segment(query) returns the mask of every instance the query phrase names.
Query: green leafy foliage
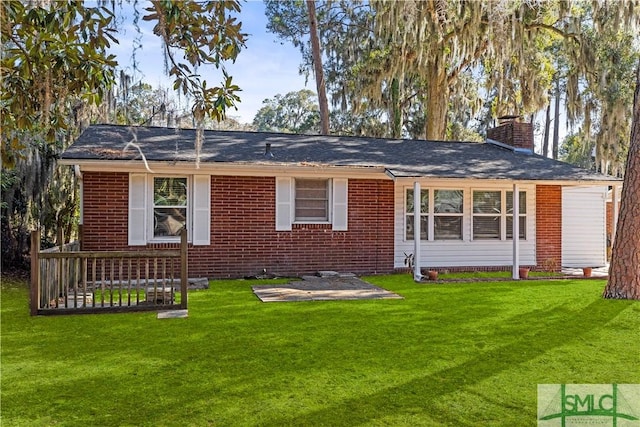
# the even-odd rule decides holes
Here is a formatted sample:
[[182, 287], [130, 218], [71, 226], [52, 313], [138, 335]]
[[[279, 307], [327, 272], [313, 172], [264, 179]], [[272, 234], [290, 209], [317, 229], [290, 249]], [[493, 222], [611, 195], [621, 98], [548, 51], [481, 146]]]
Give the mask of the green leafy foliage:
[[264, 99], [263, 106], [257, 113], [252, 123], [258, 131], [268, 131], [303, 134], [314, 133], [318, 133], [320, 120], [318, 107], [315, 93], [307, 89], [294, 92], [290, 92], [283, 96], [278, 93], [273, 99]]
[[[207, 2], [185, 1], [180, 2], [155, 0], [151, 2], [152, 6], [146, 9], [147, 13], [142, 20], [156, 22], [153, 31], [164, 41], [164, 51], [169, 73], [174, 79], [174, 89], [192, 97], [193, 103], [192, 111], [197, 122], [202, 122], [206, 116], [220, 121], [224, 119], [227, 109], [234, 106], [240, 99], [237, 93], [241, 89], [232, 82], [232, 77], [228, 75], [223, 65], [224, 61], [234, 61], [245, 44], [247, 35], [241, 32], [241, 22], [227, 13], [240, 11], [240, 1], [225, 1]], [[219, 86], [209, 87], [197, 72], [198, 66], [213, 65], [222, 70], [223, 80]], [[178, 51], [182, 53], [185, 62], [181, 62], [177, 55]]]
[[47, 6], [30, 6], [18, 1], [4, 1], [0, 6], [2, 49], [0, 72], [2, 76], [1, 118], [2, 132], [2, 165], [13, 165], [19, 150], [25, 147], [24, 139], [30, 135], [42, 135], [48, 143], [60, 143], [72, 130], [74, 109], [81, 103], [97, 105], [114, 80], [113, 68], [116, 64], [113, 55], [106, 55], [106, 49], [115, 41], [112, 10], [102, 7], [85, 7], [82, 2], [49, 2]]

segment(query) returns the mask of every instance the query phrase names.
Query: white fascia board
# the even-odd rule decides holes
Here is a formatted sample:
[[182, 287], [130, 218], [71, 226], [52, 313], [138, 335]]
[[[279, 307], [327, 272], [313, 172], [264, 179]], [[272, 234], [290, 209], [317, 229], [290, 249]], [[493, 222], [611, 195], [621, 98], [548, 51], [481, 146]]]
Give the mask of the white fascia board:
[[443, 178], [432, 176], [427, 177], [394, 177], [393, 179], [398, 183], [407, 185], [411, 184], [412, 185], [415, 180], [434, 182], [434, 181], [443, 182], [451, 182], [451, 183], [463, 181], [468, 182], [478, 182], [494, 184], [511, 184], [515, 182], [519, 184], [532, 185], [554, 185], [575, 187], [576, 186], [588, 187], [620, 185], [622, 180], [617, 181], [602, 180], [604, 181], [596, 180], [592, 181], [588, 180], [578, 180], [574, 181], [570, 180], [521, 180], [499, 179], [464, 178]]
[[343, 178], [381, 179], [390, 180], [383, 167], [324, 166], [311, 164], [303, 165], [271, 164], [240, 164], [218, 163], [201, 163], [199, 168], [196, 168], [194, 163], [188, 162], [151, 162], [145, 163], [137, 161], [110, 161], [70, 159], [61, 159], [57, 164], [74, 166], [79, 165], [82, 171], [89, 172], [129, 172], [163, 174], [169, 173], [176, 174], [197, 174], [220, 175], [249, 176], [297, 176], [317, 176]]

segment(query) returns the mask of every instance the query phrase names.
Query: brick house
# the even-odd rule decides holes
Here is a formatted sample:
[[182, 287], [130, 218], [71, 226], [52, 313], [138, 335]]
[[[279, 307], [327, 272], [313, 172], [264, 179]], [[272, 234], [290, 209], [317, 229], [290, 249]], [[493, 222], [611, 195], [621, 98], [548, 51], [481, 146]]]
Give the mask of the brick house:
[[407, 254], [414, 254], [419, 268], [476, 269], [486, 270], [511, 269], [517, 264], [553, 270], [566, 266], [597, 266], [606, 263], [606, 191], [620, 186], [620, 180], [532, 154], [533, 136], [531, 124], [511, 121], [491, 131], [485, 143], [404, 140], [226, 131], [206, 131], [198, 162], [194, 147], [195, 130], [99, 125], [90, 126], [62, 156], [59, 163], [75, 167], [81, 194], [82, 247], [86, 250], [135, 250], [141, 248], [165, 248], [177, 245], [177, 233], [184, 225], [189, 235], [189, 276], [221, 278], [261, 274], [298, 275], [324, 270], [364, 273], [388, 273], [405, 268]]

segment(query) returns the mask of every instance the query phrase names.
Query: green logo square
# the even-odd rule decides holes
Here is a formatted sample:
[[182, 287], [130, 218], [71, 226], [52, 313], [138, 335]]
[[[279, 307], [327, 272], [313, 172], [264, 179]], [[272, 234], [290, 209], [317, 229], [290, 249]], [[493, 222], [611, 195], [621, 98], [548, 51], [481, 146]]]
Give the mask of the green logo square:
[[566, 427], [573, 426], [611, 426], [615, 427], [640, 426], [640, 384], [538, 384], [537, 420], [539, 426], [549, 427], [556, 426]]

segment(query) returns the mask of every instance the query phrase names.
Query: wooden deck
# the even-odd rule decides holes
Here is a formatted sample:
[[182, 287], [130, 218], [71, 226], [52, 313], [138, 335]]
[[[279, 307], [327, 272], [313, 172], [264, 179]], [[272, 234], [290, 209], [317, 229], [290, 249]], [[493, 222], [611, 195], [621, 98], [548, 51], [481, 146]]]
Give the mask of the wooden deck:
[[76, 250], [73, 244], [66, 245], [43, 251], [37, 250], [40, 246], [39, 231], [33, 231], [31, 237], [31, 315], [95, 313], [183, 309], [187, 309], [187, 237], [184, 231], [181, 236], [180, 248], [175, 250], [103, 251], [84, 251]]

